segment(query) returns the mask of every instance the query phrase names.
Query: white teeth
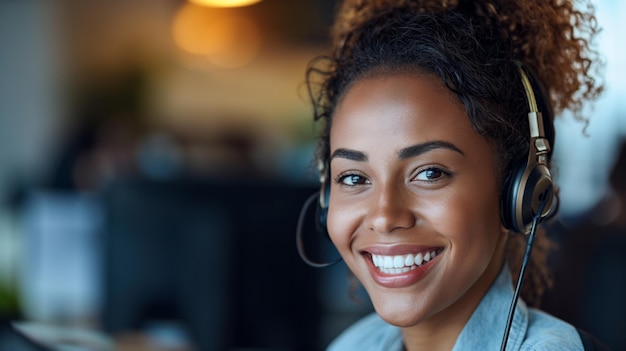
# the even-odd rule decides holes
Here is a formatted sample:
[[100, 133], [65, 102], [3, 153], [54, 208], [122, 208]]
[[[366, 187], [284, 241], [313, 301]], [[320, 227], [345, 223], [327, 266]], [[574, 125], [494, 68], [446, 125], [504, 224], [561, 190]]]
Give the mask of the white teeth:
[[403, 256], [395, 256], [394, 259], [393, 264], [394, 262], [394, 268], [400, 268], [404, 267], [404, 262], [405, 260]]
[[416, 268], [424, 263], [428, 262], [437, 256], [437, 252], [434, 250], [424, 254], [420, 253], [413, 255], [410, 254], [402, 256], [398, 255], [394, 256], [372, 255], [372, 260], [375, 266], [379, 268], [384, 274], [398, 274], [407, 272]]
[[405, 259], [404, 265], [408, 267], [413, 266], [411, 265], [415, 264], [415, 257], [412, 255], [407, 255]]
[[383, 256], [383, 267], [386, 268], [393, 268], [393, 258], [389, 256]]
[[396, 268], [389, 268], [379, 267], [380, 271], [386, 274], [390, 274], [390, 275], [394, 274], [398, 274], [403, 273], [416, 269], [416, 268], [419, 267], [414, 265], [410, 267]]
[[423, 257], [422, 253], [418, 253], [415, 257], [414, 261], [416, 266], [417, 264], [418, 266], [422, 264], [423, 262]]

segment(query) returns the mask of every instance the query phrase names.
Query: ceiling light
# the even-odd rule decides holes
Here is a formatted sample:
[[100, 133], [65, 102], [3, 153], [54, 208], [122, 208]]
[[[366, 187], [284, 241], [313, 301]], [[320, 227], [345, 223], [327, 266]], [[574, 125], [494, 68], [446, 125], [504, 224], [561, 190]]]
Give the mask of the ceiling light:
[[252, 5], [261, 1], [262, 0], [188, 0], [191, 2], [200, 5], [204, 6], [217, 7], [240, 7]]

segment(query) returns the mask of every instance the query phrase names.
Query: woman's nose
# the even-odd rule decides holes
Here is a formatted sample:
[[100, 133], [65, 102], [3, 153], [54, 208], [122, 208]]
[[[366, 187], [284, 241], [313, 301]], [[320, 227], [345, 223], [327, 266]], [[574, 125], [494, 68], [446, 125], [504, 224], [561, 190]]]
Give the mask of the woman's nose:
[[410, 193], [398, 186], [390, 186], [379, 190], [370, 203], [370, 208], [368, 212], [368, 217], [367, 224], [370, 230], [382, 234], [391, 233], [398, 229], [404, 229], [413, 227], [416, 222], [416, 217], [411, 207], [412, 197]]

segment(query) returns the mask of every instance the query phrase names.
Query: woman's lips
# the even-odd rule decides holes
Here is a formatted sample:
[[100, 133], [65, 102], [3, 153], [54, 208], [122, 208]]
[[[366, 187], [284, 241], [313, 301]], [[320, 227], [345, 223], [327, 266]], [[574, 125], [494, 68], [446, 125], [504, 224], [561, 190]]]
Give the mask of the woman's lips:
[[400, 288], [409, 286], [417, 282], [422, 279], [436, 262], [443, 251], [442, 247], [431, 247], [413, 248], [409, 250], [407, 247], [398, 247], [388, 248], [373, 248], [362, 251], [368, 263], [368, 268], [372, 277], [379, 285], [389, 288]]

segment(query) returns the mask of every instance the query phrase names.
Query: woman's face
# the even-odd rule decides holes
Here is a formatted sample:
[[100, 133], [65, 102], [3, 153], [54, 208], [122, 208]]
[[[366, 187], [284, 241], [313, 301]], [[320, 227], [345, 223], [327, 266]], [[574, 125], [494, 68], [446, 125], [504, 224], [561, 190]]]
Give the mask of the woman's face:
[[328, 228], [331, 238], [348, 266], [365, 287], [379, 315], [390, 323], [404, 327], [413, 326], [425, 321], [450, 323], [450, 317], [464, 324], [497, 275], [502, 265], [505, 237], [501, 229], [499, 214], [499, 190], [496, 160], [488, 141], [473, 130], [463, 106], [441, 83], [427, 76], [415, 74], [367, 77], [353, 84], [345, 94], [335, 111], [330, 137], [331, 194], [329, 203]]

